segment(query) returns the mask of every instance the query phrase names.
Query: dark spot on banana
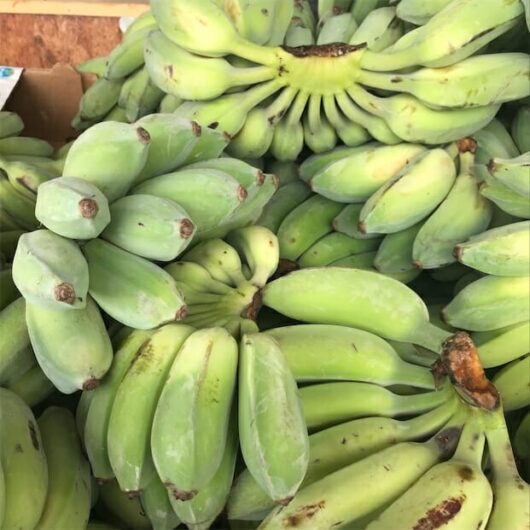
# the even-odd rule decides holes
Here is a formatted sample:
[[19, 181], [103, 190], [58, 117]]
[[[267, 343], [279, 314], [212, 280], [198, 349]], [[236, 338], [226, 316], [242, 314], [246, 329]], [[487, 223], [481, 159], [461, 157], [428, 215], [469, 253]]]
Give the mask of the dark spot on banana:
[[85, 198], [80, 200], [78, 204], [80, 213], [83, 218], [89, 219], [94, 218], [97, 214], [99, 210], [98, 203], [94, 200], [89, 198]]
[[215, 130], [219, 126], [219, 122], [213, 122], [208, 125], [208, 128]]
[[325, 499], [316, 503], [307, 505], [299, 507], [293, 514], [289, 516], [284, 519], [284, 527], [295, 527], [307, 519], [311, 519], [317, 513], [325, 507]]
[[17, 443], [15, 446], [15, 452], [18, 453], [23, 453], [23, 449], [21, 445]]
[[269, 13], [268, 9], [264, 8], [263, 9], [262, 7], [261, 12], [264, 16], [268, 16], [269, 14]]
[[190, 219], [185, 218], [180, 221], [180, 232], [179, 230], [180, 236], [184, 239], [188, 239], [192, 234], [195, 228], [195, 226]]
[[167, 64], [169, 65], [166, 65], [165, 69], [169, 78], [172, 78], [174, 70], [173, 69], [173, 65], [171, 64]]
[[355, 344], [356, 343], [353, 343], [351, 344], [353, 348], [355, 351], [356, 352], [358, 352], [358, 350]]
[[402, 77], [398, 76], [394, 77], [393, 76], [390, 80], [391, 83], [399, 83], [403, 81]]
[[237, 196], [239, 200], [239, 201], [243, 201], [247, 196], [248, 195], [247, 191], [244, 187], [240, 185], [237, 189]]
[[434, 530], [447, 524], [460, 511], [465, 500], [465, 496], [453, 497], [445, 500], [436, 506], [426, 512], [425, 516], [419, 519], [412, 529], [413, 530]]
[[95, 378], [91, 378], [83, 383], [83, 390], [89, 390], [87, 391], [94, 390], [99, 384], [99, 380]]
[[139, 222], [138, 225], [139, 226], [144, 227], [145, 225], [143, 223]]
[[56, 301], [65, 303], [71, 305], [75, 303], [76, 298], [76, 294], [74, 288], [71, 284], [66, 282], [63, 282], [55, 286], [54, 291], [54, 297]]
[[33, 421], [29, 420], [28, 423], [28, 428], [31, 441], [34, 448], [37, 452], [40, 448], [36, 427]]
[[146, 145], [149, 144], [151, 139], [149, 134], [147, 130], [141, 127], [137, 127], [136, 131], [138, 138], [142, 144]]
[[467, 466], [463, 466], [459, 468], [458, 473], [462, 480], [465, 481], [469, 481], [473, 478], [474, 474], [472, 469]]
[[347, 439], [344, 437], [343, 439], [342, 437], [341, 444], [344, 445], [347, 443]]
[[200, 137], [202, 133], [202, 129], [200, 125], [196, 122], [195, 121], [191, 121], [192, 132], [195, 136]]
[[265, 175], [262, 170], [258, 170], [256, 174], [256, 181], [258, 185], [262, 185], [264, 183], [265, 179]]
[[178, 321], [183, 320], [186, 316], [188, 312], [187, 306], [185, 305], [184, 305], [176, 312], [175, 316], [175, 320]]
[[183, 491], [177, 489], [173, 483], [169, 482], [164, 482], [164, 484], [174, 498], [181, 501], [186, 501], [190, 500], [197, 494], [197, 490]]

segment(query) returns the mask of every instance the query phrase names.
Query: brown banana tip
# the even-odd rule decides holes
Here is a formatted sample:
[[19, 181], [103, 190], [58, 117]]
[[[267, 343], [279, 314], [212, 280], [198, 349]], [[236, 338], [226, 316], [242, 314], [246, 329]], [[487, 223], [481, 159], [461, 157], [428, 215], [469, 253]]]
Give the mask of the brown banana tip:
[[265, 175], [263, 171], [259, 169], [258, 168], [256, 175], [256, 181], [259, 186], [263, 185], [263, 184], [265, 181]]
[[474, 154], [476, 151], [477, 147], [477, 143], [475, 139], [471, 137], [467, 137], [461, 139], [456, 142], [459, 152], [462, 153], [469, 152]]
[[366, 226], [364, 222], [359, 222], [357, 228], [358, 226], [358, 231], [363, 234], [366, 234]]
[[292, 496], [276, 501], [280, 506], [286, 506], [290, 503], [293, 498], [293, 496]]
[[247, 191], [244, 187], [240, 185], [237, 189], [237, 196], [240, 202], [241, 202], [246, 199], [247, 195], [248, 195]]
[[56, 301], [65, 303], [71, 305], [75, 303], [76, 299], [76, 295], [74, 287], [70, 283], [64, 282], [55, 286], [54, 291], [54, 297]]
[[449, 377], [460, 394], [477, 406], [486, 410], [494, 410], [500, 404], [499, 395], [496, 389], [486, 376], [478, 355], [477, 349], [470, 336], [465, 332], [459, 331], [444, 341], [442, 345], [441, 363], [445, 372]]
[[175, 321], [180, 321], [184, 319], [187, 315], [188, 311], [188, 308], [186, 304], [183, 304], [177, 311], [175, 314]]
[[278, 189], [280, 184], [280, 180], [278, 176], [273, 174], [271, 176], [275, 190], [277, 190]]
[[179, 226], [179, 232], [182, 239], [187, 239], [193, 234], [195, 229], [195, 225], [193, 223], [190, 219], [185, 218], [180, 221]]
[[463, 248], [459, 245], [457, 245], [453, 250], [453, 256], [460, 262], [463, 255]]
[[231, 142], [232, 138], [232, 136], [228, 133], [225, 131], [224, 130], [223, 135], [224, 139], [227, 144]]
[[100, 382], [100, 380], [96, 378], [91, 378], [83, 383], [82, 388], [84, 390], [90, 391], [93, 390], [99, 386]]
[[492, 173], [494, 172], [496, 168], [496, 164], [494, 159], [490, 159], [488, 163], [487, 162], [487, 167], [488, 171]]
[[192, 499], [199, 492], [196, 490], [192, 490], [186, 491], [177, 489], [173, 483], [169, 482], [164, 482], [164, 484], [174, 498], [181, 501], [188, 501]]
[[97, 214], [99, 210], [99, 206], [95, 200], [90, 198], [85, 198], [80, 200], [78, 204], [80, 213], [83, 218], [90, 219], [94, 218]]
[[131, 500], [133, 500], [139, 498], [141, 494], [142, 490], [130, 490], [125, 492], [127, 497]]
[[202, 129], [200, 125], [196, 122], [195, 121], [191, 121], [192, 132], [194, 136], [199, 137], [200, 137], [202, 133]]
[[337, 219], [333, 219], [332, 223], [331, 224], [334, 231], [338, 231], [337, 228], [338, 228], [338, 224]]
[[145, 145], [149, 145], [151, 138], [147, 130], [142, 127], [137, 127], [136, 131], [139, 141]]
[[263, 304], [262, 299], [263, 299], [262, 295], [261, 290], [258, 290], [253, 296], [251, 303], [245, 308], [243, 310], [240, 315], [243, 318], [250, 319], [248, 320], [256, 321], [260, 310]]
[[412, 266], [415, 268], [419, 269], [423, 269], [423, 267], [422, 263], [418, 260], [413, 260], [412, 262]]

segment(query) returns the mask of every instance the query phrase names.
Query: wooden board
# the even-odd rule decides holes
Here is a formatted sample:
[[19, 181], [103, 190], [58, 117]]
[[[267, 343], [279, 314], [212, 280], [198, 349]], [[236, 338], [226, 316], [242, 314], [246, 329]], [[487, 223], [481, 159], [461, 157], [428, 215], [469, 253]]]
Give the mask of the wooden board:
[[0, 13], [39, 14], [74, 15], [79, 15], [97, 17], [107, 17], [136, 16], [148, 9], [149, 0], [131, 0], [127, 1], [119, 0], [0, 0]]

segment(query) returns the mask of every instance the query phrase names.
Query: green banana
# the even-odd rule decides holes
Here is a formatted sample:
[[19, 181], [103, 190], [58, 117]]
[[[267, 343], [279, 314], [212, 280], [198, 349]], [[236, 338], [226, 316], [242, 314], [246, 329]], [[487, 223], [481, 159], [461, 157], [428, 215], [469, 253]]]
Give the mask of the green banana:
[[530, 219], [530, 199], [511, 190], [511, 189], [499, 182], [486, 182], [482, 184], [480, 191], [482, 195], [494, 203], [501, 209], [507, 213], [516, 217], [527, 219]]
[[100, 77], [86, 90], [81, 98], [79, 105], [79, 115], [82, 120], [99, 120], [109, 113], [113, 107], [117, 104], [122, 86], [124, 82], [123, 79], [108, 79]]
[[100, 239], [93, 239], [83, 246], [83, 252], [87, 260], [90, 275], [89, 292], [105, 312], [123, 324], [138, 329], [150, 329], [164, 323], [182, 319], [186, 313], [186, 307], [182, 295], [171, 276], [161, 268], [145, 259], [130, 253]]
[[90, 239], [98, 236], [110, 221], [110, 213], [107, 199], [96, 186], [85, 180], [73, 177], [59, 177], [39, 185], [35, 210], [35, 216], [46, 228], [64, 237], [75, 239]]
[[530, 370], [530, 355], [527, 355], [517, 360], [513, 361], [499, 370], [492, 379], [493, 383], [501, 396], [503, 407], [506, 412], [526, 407], [530, 404], [530, 387], [528, 384], [528, 374]]
[[44, 508], [48, 487], [48, 466], [39, 428], [31, 410], [20, 397], [6, 389], [0, 387], [0, 413], [2, 420], [2, 429], [0, 429], [0, 461], [3, 474], [4, 495], [3, 516], [3, 528], [7, 529], [14, 528], [22, 530], [30, 530], [35, 528]]
[[488, 165], [488, 169], [492, 176], [513, 191], [522, 195], [530, 198], [530, 180], [528, 176], [530, 169], [530, 151], [513, 158], [509, 159], [493, 158]]
[[366, 43], [367, 49], [376, 52], [384, 50], [396, 42], [403, 34], [403, 24], [396, 15], [396, 8], [390, 6], [386, 7], [381, 7], [373, 10], [367, 15], [349, 40], [349, 43], [355, 45]]
[[13, 281], [26, 300], [37, 306], [51, 310], [77, 310], [85, 308], [89, 281], [87, 263], [77, 244], [50, 231], [44, 229], [25, 233], [20, 237], [13, 261]]
[[426, 23], [436, 14], [454, 0], [430, 0], [429, 2], [425, 2], [422, 0], [401, 0], [396, 7], [397, 16], [403, 20], [419, 26]]
[[[272, 337], [262, 334], [251, 334], [242, 336], [240, 352], [239, 383], [239, 434], [241, 449], [245, 463], [251, 474], [272, 499], [281, 504], [287, 504], [295, 494], [305, 474], [309, 459], [309, 445], [307, 431], [295, 381], [280, 347]], [[276, 435], [282, 433], [281, 439]]]
[[84, 530], [88, 522], [91, 504], [90, 467], [82, 453], [76, 430], [74, 417], [68, 409], [53, 406], [46, 409], [38, 419], [38, 426], [41, 433], [43, 449], [47, 459], [48, 466], [49, 482], [46, 500], [41, 518], [35, 528], [39, 530], [56, 530], [60, 528], [67, 528], [73, 530]]
[[68, 311], [57, 311], [26, 303], [26, 319], [30, 340], [38, 362], [45, 374], [62, 393], [69, 394], [81, 389], [90, 390], [96, 387], [109, 368], [112, 362], [112, 347], [101, 315], [97, 306], [89, 296], [85, 308]]
[[528, 265], [530, 258], [530, 249], [528, 243], [530, 236], [530, 221], [523, 221], [490, 229], [472, 237], [466, 241], [457, 245], [454, 250], [455, 255], [460, 262], [467, 266], [485, 273], [500, 276], [522, 276], [528, 272]]
[[381, 234], [363, 233], [359, 231], [359, 219], [360, 213], [363, 207], [363, 203], [357, 204], [349, 204], [343, 208], [339, 214], [334, 219], [332, 223], [333, 229], [338, 232], [346, 235], [355, 239], [359, 239], [363, 240], [370, 239], [379, 239], [384, 236]]
[[455, 327], [472, 331], [490, 331], [522, 322], [530, 319], [530, 276], [511, 277], [487, 276], [470, 283], [461, 290], [444, 309], [442, 313], [443, 319], [449, 324]]
[[59, 176], [57, 172], [46, 169], [27, 162], [13, 161], [4, 161], [0, 159], [0, 168], [3, 169], [13, 187], [20, 193], [25, 195], [30, 199], [35, 200], [37, 193], [37, 189], [41, 183], [44, 183]]
[[22, 119], [16, 112], [4, 111], [0, 111], [0, 138], [4, 138], [8, 137], [17, 136], [22, 132], [24, 128], [24, 124]]
[[90, 58], [75, 66], [76, 71], [80, 73], [92, 74], [98, 77], [103, 77], [106, 68], [106, 64], [107, 56], [98, 56], [96, 57]]
[[511, 135], [518, 148], [521, 153], [525, 153], [530, 151], [530, 107], [527, 105], [523, 105], [519, 107], [511, 124]]
[[159, 106], [158, 112], [164, 114], [169, 113], [173, 113], [178, 107], [182, 102], [182, 100], [170, 94], [165, 94], [160, 103]]
[[144, 116], [148, 115], [157, 110], [164, 93], [151, 79], [147, 68], [144, 66], [128, 78], [129, 84], [125, 93], [120, 99], [120, 105], [124, 107], [127, 121], [133, 122]]
[[52, 145], [48, 142], [39, 138], [18, 136], [13, 136], [5, 138], [0, 138], [0, 155], [1, 157], [12, 155], [21, 156], [19, 155], [28, 156], [51, 157], [54, 150]]
[[157, 403], [174, 359], [185, 340], [193, 331], [192, 327], [176, 324], [167, 324], [159, 329], [143, 344], [119, 385], [112, 404], [107, 433], [107, 450], [110, 463], [121, 489], [129, 493], [140, 492], [150, 481], [156, 472], [152, 460], [150, 448], [151, 431]]
[[207, 268], [201, 264], [191, 261], [177, 261], [166, 266], [165, 269], [176, 281], [181, 282], [193, 289], [199, 292], [205, 292], [211, 294], [224, 295], [232, 291], [231, 287], [220, 281], [213, 278]]
[[301, 321], [312, 323], [344, 325], [366, 330], [385, 338], [398, 341], [415, 343], [436, 352], [440, 351], [442, 341], [448, 337], [448, 333], [429, 323], [428, 311], [421, 299], [410, 289], [398, 281], [375, 272], [334, 267], [297, 270], [268, 284], [262, 291], [263, 304], [291, 318]]
[[309, 99], [306, 111], [303, 118], [304, 142], [313, 152], [318, 153], [326, 152], [334, 148], [337, 142], [337, 135], [334, 128], [328, 120], [322, 107], [322, 96], [318, 94], [312, 94]]
[[142, 508], [152, 525], [153, 530], [172, 530], [180, 524], [180, 521], [173, 509], [170, 503], [168, 492], [166, 488], [158, 476], [155, 476], [147, 485], [140, 494], [140, 500]]
[[226, 444], [230, 413], [235, 390], [237, 367], [237, 343], [227, 331], [221, 328], [211, 328], [196, 331], [187, 337], [174, 360], [156, 406], [151, 433], [151, 449], [154, 462], [159, 475], [173, 497], [182, 501], [190, 500], [202, 490], [214, 476], [221, 463]]
[[31, 199], [26, 195], [21, 193], [12, 186], [4, 172], [0, 168], [0, 205], [2, 213], [2, 223], [10, 223], [13, 227], [7, 229], [14, 229], [35, 230], [38, 226], [38, 222], [35, 216], [35, 199]]
[[359, 231], [367, 233], [392, 233], [401, 231], [414, 225], [433, 212], [448, 194], [456, 178], [456, 168], [450, 155], [445, 150], [437, 148], [420, 153], [412, 161], [380, 187], [365, 203], [359, 215]]
[[150, 137], [146, 130], [133, 124], [128, 124], [116, 122], [103, 122], [95, 125], [84, 132], [76, 139], [66, 156], [63, 172], [64, 176], [81, 178], [98, 187], [105, 195], [110, 202], [125, 195], [143, 168], [147, 160]]
[[44, 373], [38, 364], [36, 364], [19, 377], [9, 382], [5, 387], [19, 395], [31, 408], [37, 406], [50, 396], [54, 392], [55, 388], [53, 384]]
[[358, 27], [358, 23], [350, 12], [336, 14], [332, 13], [321, 23], [316, 42], [317, 45], [323, 45], [340, 42], [344, 43], [349, 42]]

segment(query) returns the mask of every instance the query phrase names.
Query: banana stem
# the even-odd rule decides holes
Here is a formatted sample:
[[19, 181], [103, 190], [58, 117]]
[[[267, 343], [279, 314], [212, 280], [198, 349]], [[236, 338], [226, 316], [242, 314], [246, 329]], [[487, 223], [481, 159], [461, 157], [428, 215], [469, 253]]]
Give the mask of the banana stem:
[[275, 93], [283, 84], [282, 80], [274, 79], [271, 81], [261, 84], [250, 89], [246, 92], [242, 102], [239, 104], [248, 112], [268, 97]]
[[288, 110], [298, 91], [291, 87], [286, 87], [276, 99], [267, 107], [266, 112], [271, 125], [275, 125], [284, 115], [287, 110]]
[[312, 94], [309, 99], [307, 119], [308, 117], [309, 130], [317, 132], [320, 130], [322, 121], [321, 110], [322, 96], [318, 94]]
[[310, 96], [309, 92], [305, 92], [300, 91], [297, 95], [295, 100], [293, 104], [290, 109], [287, 119], [287, 125], [294, 125], [299, 122], [305, 109], [308, 100]]
[[373, 120], [373, 116], [363, 110], [356, 105], [348, 95], [344, 93], [340, 93], [335, 96], [335, 99], [340, 108], [347, 117], [350, 120], [359, 124], [365, 128], [369, 128], [370, 124]]
[[274, 78], [275, 76], [274, 70], [267, 66], [255, 66], [257, 67], [241, 68], [234, 67], [230, 70], [233, 77], [234, 86], [238, 86], [251, 85], [268, 81]]
[[357, 72], [357, 81], [362, 84], [375, 88], [396, 92], [399, 91], [403, 91], [402, 89], [406, 84], [407, 79], [405, 75], [401, 75], [382, 73], [378, 73], [361, 69]]
[[234, 42], [230, 51], [233, 54], [248, 60], [252, 62], [275, 68], [278, 62], [278, 53], [282, 51], [281, 48], [274, 48], [258, 45], [242, 38]]
[[417, 366], [410, 363], [403, 362], [396, 377], [396, 384], [409, 385], [418, 388], [431, 390], [435, 388], [435, 383], [432, 372], [428, 369], [422, 366]]
[[428, 321], [425, 325], [416, 329], [414, 337], [410, 340], [415, 344], [416, 344], [439, 354], [442, 352], [442, 343], [453, 334], [441, 329], [429, 322]]
[[469, 152], [464, 152], [459, 154], [459, 174], [472, 175], [472, 169], [474, 164], [475, 158], [475, 153], [467, 151]]
[[352, 99], [362, 108], [366, 111], [379, 117], [384, 118], [385, 113], [384, 104], [384, 99], [375, 96], [371, 94], [359, 85], [355, 84], [347, 89], [347, 92]]

